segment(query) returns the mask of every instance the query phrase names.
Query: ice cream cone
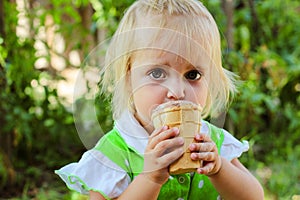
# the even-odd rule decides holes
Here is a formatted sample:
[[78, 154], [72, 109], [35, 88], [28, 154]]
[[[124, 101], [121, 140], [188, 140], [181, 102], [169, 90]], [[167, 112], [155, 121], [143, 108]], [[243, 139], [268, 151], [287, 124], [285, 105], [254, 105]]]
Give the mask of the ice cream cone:
[[191, 153], [188, 148], [191, 143], [193, 143], [195, 134], [200, 132], [201, 124], [201, 117], [202, 107], [191, 102], [187, 101], [172, 101], [160, 105], [153, 111], [152, 116], [152, 121], [155, 128], [158, 128], [166, 125], [171, 128], [172, 127], [178, 127], [179, 129], [180, 137], [183, 137], [185, 141], [184, 146], [185, 151], [183, 155], [177, 160], [169, 166], [169, 173], [174, 175], [175, 174], [180, 174], [194, 171], [202, 165], [202, 161], [196, 160], [198, 161], [193, 161], [190, 157]]

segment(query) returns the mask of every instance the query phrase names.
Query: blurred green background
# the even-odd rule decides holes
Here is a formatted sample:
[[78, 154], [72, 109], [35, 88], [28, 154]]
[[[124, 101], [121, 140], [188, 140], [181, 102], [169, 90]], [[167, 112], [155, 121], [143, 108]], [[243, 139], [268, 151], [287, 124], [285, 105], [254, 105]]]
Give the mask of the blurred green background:
[[[83, 144], [75, 126], [72, 105], [76, 104], [82, 114], [78, 122], [85, 132], [93, 135], [92, 141], [96, 142], [95, 137], [100, 137], [94, 124], [89, 123], [89, 113], [85, 111], [86, 105], [92, 94], [96, 108], [97, 119], [104, 133], [112, 124], [109, 105], [105, 99], [90, 91], [94, 90], [99, 77], [92, 73], [84, 73], [87, 81], [83, 82], [84, 88], [74, 87], [77, 77], [91, 51], [102, 41], [111, 36], [124, 12], [124, 11], [134, 0], [66, 0], [62, 1], [50, 0], [0, 0], [0, 199], [71, 199], [75, 200], [86, 199], [86, 197], [70, 191], [53, 171], [68, 163], [77, 161], [83, 152], [93, 144]], [[300, 199], [300, 49], [300, 1], [292, 0], [207, 0], [203, 2], [217, 20], [222, 37], [223, 59], [224, 67], [236, 72], [241, 78], [240, 92], [237, 96], [227, 114], [224, 127], [238, 138], [248, 140], [251, 146], [250, 151], [241, 157], [241, 161], [248, 167], [264, 186], [266, 199]], [[74, 99], [74, 90], [84, 94]]]

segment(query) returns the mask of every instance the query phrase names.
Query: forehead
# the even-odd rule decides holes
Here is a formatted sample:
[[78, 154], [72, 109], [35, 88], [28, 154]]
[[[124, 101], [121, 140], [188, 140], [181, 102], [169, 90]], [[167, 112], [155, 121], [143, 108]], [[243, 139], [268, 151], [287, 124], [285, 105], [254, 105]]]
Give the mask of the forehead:
[[[144, 49], [142, 50], [136, 51], [132, 54], [131, 61], [133, 65], [133, 66], [152, 65], [168, 65], [172, 66], [181, 65], [179, 66], [193, 65], [189, 60], [187, 60], [179, 55], [165, 50], [157, 49]], [[195, 67], [199, 66], [194, 64], [194, 67]]]
[[183, 59], [178, 56], [171, 53], [160, 50], [150, 49], [144, 49], [146, 50], [136, 51], [132, 56], [131, 61], [131, 65], [133, 70], [139, 69], [144, 70], [152, 67], [153, 66], [167, 66], [171, 67], [188, 65], [184, 61]]
[[172, 16], [172, 18], [165, 17], [160, 15], [143, 16], [137, 20], [136, 28], [132, 30], [130, 34], [133, 39], [132, 44], [133, 51], [147, 50], [151, 49], [157, 51], [154, 53], [159, 54], [170, 53], [176, 55], [181, 58], [187, 61], [193, 65], [199, 65], [200, 62], [203, 65], [209, 65], [210, 61], [211, 53], [212, 49], [209, 43], [211, 36], [209, 33], [209, 30], [199, 30], [197, 27], [198, 23], [195, 20], [185, 16]]
[[142, 30], [138, 30], [139, 33], [135, 35], [137, 38], [135, 43], [136, 47], [134, 48], [133, 53], [132, 59], [137, 59], [141, 61], [146, 60], [154, 59], [158, 60], [175, 59], [177, 63], [187, 62], [194, 66], [200, 66], [204, 67], [210, 65], [211, 61], [210, 53], [196, 40], [181, 33], [173, 30], [167, 29], [147, 28]]

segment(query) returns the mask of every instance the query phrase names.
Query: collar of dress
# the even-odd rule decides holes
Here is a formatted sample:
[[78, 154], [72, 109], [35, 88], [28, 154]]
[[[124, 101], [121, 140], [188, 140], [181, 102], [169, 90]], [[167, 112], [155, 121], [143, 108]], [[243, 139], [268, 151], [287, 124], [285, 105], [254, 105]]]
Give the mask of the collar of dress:
[[[134, 149], [139, 153], [143, 155], [146, 148], [148, 141], [149, 135], [147, 131], [143, 128], [130, 111], [126, 110], [127, 111], [124, 111], [120, 117], [120, 118], [115, 121], [115, 127], [118, 131], [121, 136], [125, 141], [128, 145], [130, 147]], [[208, 133], [209, 129], [206, 123], [202, 123], [205, 121], [202, 121], [201, 132], [204, 133]]]

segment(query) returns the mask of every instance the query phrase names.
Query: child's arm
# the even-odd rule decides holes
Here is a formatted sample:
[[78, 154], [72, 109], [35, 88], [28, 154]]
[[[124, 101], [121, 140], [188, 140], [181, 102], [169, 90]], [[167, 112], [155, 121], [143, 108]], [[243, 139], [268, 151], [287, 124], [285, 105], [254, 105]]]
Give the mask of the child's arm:
[[218, 153], [217, 147], [207, 134], [197, 134], [195, 138], [199, 143], [195, 143], [190, 146], [190, 150], [198, 153], [194, 153], [190, 156], [195, 160], [199, 159], [204, 161], [204, 165], [202, 168], [198, 168], [197, 172], [208, 176], [222, 198], [226, 199], [230, 199], [249, 200], [255, 199], [257, 200], [264, 199], [264, 192], [260, 184], [257, 180], [240, 162], [237, 158], [233, 159], [231, 162], [220, 156]]
[[[161, 187], [167, 181], [169, 177], [168, 166], [177, 159], [181, 156], [184, 151], [183, 148], [184, 140], [180, 137], [176, 137], [179, 133], [178, 128], [174, 128], [168, 129], [168, 127], [162, 127], [162, 128], [153, 132], [149, 138], [148, 144], [145, 151], [144, 160], [144, 167], [143, 172], [136, 177], [130, 184], [126, 190], [116, 199], [133, 200], [157, 200]], [[100, 193], [96, 192], [90, 191], [90, 200], [103, 200], [105, 199]], [[110, 184], [108, 182], [103, 184]]]
[[[161, 185], [152, 181], [146, 177], [143, 176], [145, 175], [139, 174], [133, 181], [120, 197], [115, 199], [124, 199], [129, 200], [139, 199], [139, 200], [143, 199], [152, 200], [156, 200], [158, 196], [161, 186]], [[100, 193], [92, 191], [90, 191], [90, 200], [105, 200], [105, 199]]]
[[252, 199], [260, 200], [260, 199], [264, 200], [264, 192], [260, 184], [257, 180], [240, 162], [237, 158], [234, 159], [230, 162], [224, 158], [220, 158], [222, 159], [222, 165], [219, 172], [213, 175], [209, 176], [211, 181], [224, 199], [235, 199], [237, 198], [241, 200]]

